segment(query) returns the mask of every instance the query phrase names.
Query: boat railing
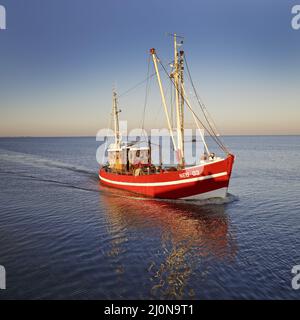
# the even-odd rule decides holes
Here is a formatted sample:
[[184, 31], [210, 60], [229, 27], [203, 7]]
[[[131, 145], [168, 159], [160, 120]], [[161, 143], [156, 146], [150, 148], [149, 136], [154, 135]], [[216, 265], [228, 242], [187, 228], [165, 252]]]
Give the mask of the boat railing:
[[135, 176], [146, 175], [159, 174], [178, 170], [178, 168], [174, 167], [168, 167], [156, 166], [152, 164], [144, 164], [140, 165], [132, 165], [129, 169], [125, 168], [121, 169], [117, 169], [108, 165], [102, 167], [105, 171], [106, 172], [120, 175]]

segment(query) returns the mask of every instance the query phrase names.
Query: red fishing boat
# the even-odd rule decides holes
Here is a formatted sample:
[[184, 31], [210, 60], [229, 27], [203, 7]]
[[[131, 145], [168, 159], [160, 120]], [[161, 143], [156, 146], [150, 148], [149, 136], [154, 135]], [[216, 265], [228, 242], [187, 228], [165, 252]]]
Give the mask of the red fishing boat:
[[[113, 109], [115, 142], [108, 147], [108, 164], [101, 167], [99, 173], [100, 182], [107, 186], [126, 190], [149, 197], [165, 199], [204, 199], [218, 197], [226, 197], [234, 161], [234, 155], [230, 153], [221, 140], [209, 116], [205, 107], [199, 99], [191, 77], [190, 78], [193, 88], [206, 122], [200, 119], [193, 109], [185, 91], [184, 80], [184, 65], [186, 65], [190, 77], [190, 73], [183, 50], [178, 50], [179, 45], [177, 41], [178, 36], [174, 35], [174, 60], [171, 65], [173, 71], [169, 73], [159, 59], [155, 49], [150, 50], [156, 74], [171, 140], [176, 154], [177, 162], [176, 166], [165, 166], [161, 163], [154, 165], [151, 160], [151, 142], [142, 147], [137, 144], [122, 142], [119, 126], [119, 115], [117, 93], [113, 92]], [[187, 165], [185, 160], [184, 121], [184, 113], [186, 109], [190, 112], [199, 130], [204, 146], [203, 154], [196, 165]], [[176, 129], [177, 137], [174, 136], [174, 129], [171, 124], [169, 113], [159, 71], [159, 64], [166, 73], [174, 87], [176, 107]], [[203, 129], [207, 132], [224, 153], [223, 157], [216, 156], [216, 154], [210, 152], [204, 136]]]

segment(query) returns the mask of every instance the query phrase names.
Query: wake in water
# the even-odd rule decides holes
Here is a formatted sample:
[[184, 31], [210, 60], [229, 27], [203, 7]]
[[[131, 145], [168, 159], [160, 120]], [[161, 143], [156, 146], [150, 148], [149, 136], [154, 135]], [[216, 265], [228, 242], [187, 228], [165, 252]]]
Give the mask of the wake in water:
[[10, 162], [20, 163], [36, 167], [56, 168], [69, 170], [74, 172], [87, 174], [95, 176], [95, 172], [84, 167], [65, 163], [62, 162], [49, 159], [43, 158], [36, 156], [23, 153], [14, 152], [5, 150], [6, 153], [0, 153], [0, 160], [2, 160]]
[[5, 174], [14, 175], [18, 177], [19, 178], [27, 179], [36, 181], [41, 182], [55, 184], [59, 186], [76, 189], [86, 191], [99, 192], [99, 190], [95, 189], [80, 187], [73, 185], [72, 185], [69, 183], [62, 182], [57, 180], [45, 179], [35, 176], [23, 174], [18, 173], [10, 171], [0, 171], [0, 174]]
[[153, 200], [161, 202], [168, 202], [182, 204], [192, 204], [201, 206], [214, 205], [222, 205], [231, 203], [239, 200], [238, 196], [228, 193], [226, 197], [224, 198], [219, 198], [201, 199], [197, 200], [197, 199], [169, 199], [144, 198], [138, 197], [130, 197], [139, 200], [149, 200], [153, 201]]
[[239, 200], [238, 196], [228, 193], [227, 194], [225, 198], [218, 198], [202, 199], [196, 200], [198, 199], [185, 199], [187, 200], [182, 199], [176, 200], [179, 202], [189, 203], [193, 204], [206, 205], [222, 205], [231, 203]]
[[[98, 188], [88, 188], [81, 185], [80, 186], [66, 181], [61, 181], [54, 179], [46, 177], [44, 173], [35, 175], [24, 173], [23, 171], [15, 169], [15, 171], [3, 169], [4, 165], [1, 165], [1, 160], [10, 164], [20, 164], [31, 167], [35, 168], [46, 169], [53, 168], [71, 171], [74, 173], [79, 173], [84, 175], [91, 180], [98, 181], [97, 174], [93, 171], [81, 166], [77, 166], [59, 161], [43, 158], [33, 155], [9, 151], [2, 149], [0, 155], [0, 174], [4, 174], [16, 176], [20, 179], [27, 179], [44, 183], [56, 184], [57, 186], [71, 188], [86, 191], [99, 192]], [[63, 175], [57, 174], [61, 177]], [[70, 175], [66, 176], [70, 178]]]

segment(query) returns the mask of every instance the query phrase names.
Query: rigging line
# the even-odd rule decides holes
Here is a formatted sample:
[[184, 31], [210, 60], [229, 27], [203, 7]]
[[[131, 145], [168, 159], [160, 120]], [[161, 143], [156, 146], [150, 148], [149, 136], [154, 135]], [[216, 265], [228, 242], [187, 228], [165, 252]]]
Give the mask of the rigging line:
[[[199, 95], [199, 102], [197, 97], [194, 91], [196, 90], [193, 90], [193, 93], [191, 90], [190, 93], [193, 94], [193, 97], [199, 105], [201, 109], [201, 105], [202, 105], [205, 112], [211, 124], [212, 125], [215, 132], [218, 137], [220, 136], [220, 133], [214, 120], [210, 113], [206, 107], [201, 97]], [[186, 75], [188, 79], [189, 77], [189, 76], [187, 72], [185, 72], [185, 76]], [[189, 84], [191, 82], [190, 78], [189, 80]], [[191, 89], [192, 91], [192, 88]]]
[[216, 136], [210, 132], [199, 118], [190, 105], [186, 100], [186, 99], [182, 93], [176, 88], [175, 84], [168, 74], [168, 72], [156, 54], [158, 60], [164, 71], [170, 79], [171, 81], [182, 98], [192, 113], [203, 127], [209, 134], [222, 150], [226, 153], [230, 153], [229, 151], [223, 143], [219, 140], [217, 136]]
[[120, 94], [118, 94], [118, 98], [119, 98], [127, 94], [141, 85], [148, 80], [152, 78], [157, 74], [155, 72], [153, 73], [152, 74], [147, 76], [147, 78], [146, 78], [140, 82], [136, 84], [136, 85], [132, 87]]
[[194, 83], [192, 79], [188, 63], [185, 54], [185, 63], [187, 68], [188, 74], [188, 76], [195, 94], [197, 101], [200, 107], [207, 122], [211, 129], [214, 133], [216, 136], [217, 134], [213, 128], [207, 116], [206, 115], [207, 111], [205, 106], [203, 102], [201, 101], [200, 100], [198, 93], [196, 90]]
[[118, 95], [119, 98], [127, 94], [138, 87], [143, 84], [150, 79], [156, 75], [156, 73], [153, 73], [146, 78], [140, 82], [138, 83], [134, 86], [122, 93], [123, 94]]
[[146, 89], [144, 102], [143, 115], [142, 119], [142, 123], [141, 127], [143, 131], [144, 130], [145, 116], [146, 109], [147, 105], [148, 97], [149, 83], [150, 77], [149, 79], [150, 67], [150, 56], [148, 56], [148, 60], [147, 75]]
[[[220, 138], [219, 139], [217, 132], [215, 131], [218, 131], [215, 124], [214, 123], [215, 128], [213, 128], [213, 127], [210, 120], [209, 121], [208, 116], [210, 116], [205, 106], [205, 105], [201, 100], [198, 94], [191, 76], [190, 70], [188, 64], [186, 57], [185, 58], [185, 63], [187, 68], [189, 79], [193, 88], [197, 101], [199, 105], [207, 123], [212, 131], [215, 137], [226, 150], [227, 150], [226, 146], [224, 144]], [[213, 120], [212, 121], [213, 123]]]
[[[205, 106], [205, 105], [201, 100], [196, 89], [193, 81], [191, 75], [188, 63], [185, 54], [185, 63], [187, 68], [189, 79], [193, 88], [197, 101], [200, 107], [207, 122], [212, 131], [217, 138], [218, 136], [218, 135], [216, 131], [218, 131], [215, 124], [214, 123], [215, 129], [213, 127], [207, 116], [208, 115], [211, 117], [208, 112]], [[218, 138], [220, 142], [223, 146], [224, 145], [220, 138]]]
[[226, 147], [219, 137], [218, 136], [218, 135], [215, 130], [212, 126], [205, 113], [205, 112], [201, 106], [200, 104], [200, 106], [201, 110], [204, 116], [206, 121], [210, 128], [213, 134], [212, 137], [214, 137], [214, 140], [217, 141], [218, 141], [218, 145], [221, 147], [222, 145], [222, 149], [227, 151], [229, 153], [228, 149]]

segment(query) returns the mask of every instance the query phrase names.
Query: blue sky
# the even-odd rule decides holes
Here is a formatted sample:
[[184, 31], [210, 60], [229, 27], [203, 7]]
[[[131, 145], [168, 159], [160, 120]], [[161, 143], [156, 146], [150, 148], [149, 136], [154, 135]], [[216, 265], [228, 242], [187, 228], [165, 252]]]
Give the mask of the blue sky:
[[[0, 136], [46, 136], [95, 135], [98, 130], [107, 126], [111, 107], [111, 91], [114, 83], [120, 94], [146, 77], [150, 47], [155, 47], [162, 60], [167, 62], [172, 59], [172, 43], [166, 32], [176, 32], [185, 36], [185, 49], [194, 80], [200, 94], [223, 134], [300, 134], [300, 32], [291, 28], [291, 8], [300, 1], [278, 0], [189, 0], [185, 1], [101, 0], [0, 0], [7, 10], [7, 30], [0, 30]], [[119, 100], [123, 118], [128, 119], [134, 128], [140, 124], [143, 110], [145, 86], [141, 86]], [[165, 126], [156, 81], [152, 79], [146, 115], [147, 128]]]

